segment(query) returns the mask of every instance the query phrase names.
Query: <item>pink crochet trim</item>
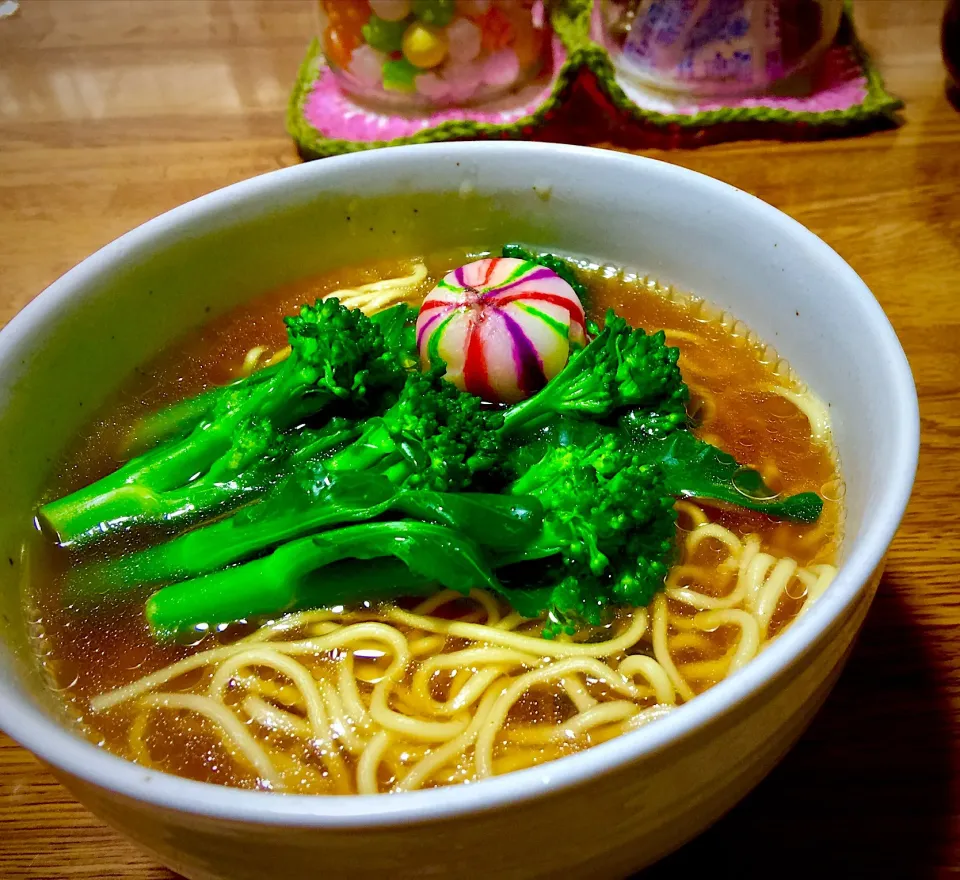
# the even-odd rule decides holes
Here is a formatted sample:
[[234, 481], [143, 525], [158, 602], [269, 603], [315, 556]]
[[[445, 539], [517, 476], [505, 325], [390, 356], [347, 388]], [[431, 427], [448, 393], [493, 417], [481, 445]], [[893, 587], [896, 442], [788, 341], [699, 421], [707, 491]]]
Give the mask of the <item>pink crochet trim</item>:
[[695, 103], [687, 96], [673, 103], [666, 99], [644, 99], [643, 95], [636, 95], [627, 85], [626, 90], [629, 96], [636, 99], [639, 106], [648, 109], [691, 116], [699, 113], [727, 108], [775, 108], [793, 112], [822, 112], [836, 110], [844, 110], [862, 103], [867, 94], [867, 81], [863, 69], [850, 47], [845, 45], [834, 45], [826, 53], [815, 71], [809, 84], [809, 94], [798, 96], [781, 96], [769, 94], [740, 98], [718, 100], [708, 99]]
[[[325, 138], [360, 141], [383, 141], [412, 136], [425, 129], [433, 128], [445, 122], [468, 120], [474, 122], [501, 125], [514, 123], [536, 112], [551, 96], [554, 85], [553, 79], [542, 79], [499, 101], [478, 107], [451, 108], [419, 116], [412, 116], [372, 110], [357, 104], [339, 89], [334, 74], [325, 67], [320, 73], [303, 108], [303, 115], [307, 122]], [[554, 54], [552, 70], [554, 77], [566, 59], [566, 53], [559, 39], [553, 40]]]

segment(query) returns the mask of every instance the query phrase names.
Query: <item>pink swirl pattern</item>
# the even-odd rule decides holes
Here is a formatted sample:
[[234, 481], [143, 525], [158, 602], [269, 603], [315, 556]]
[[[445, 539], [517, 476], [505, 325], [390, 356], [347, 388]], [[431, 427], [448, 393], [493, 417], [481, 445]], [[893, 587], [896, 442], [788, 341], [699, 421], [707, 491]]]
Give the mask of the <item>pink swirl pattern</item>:
[[446, 364], [446, 378], [461, 388], [492, 402], [513, 403], [531, 396], [563, 368], [573, 347], [582, 346], [586, 341], [584, 308], [571, 286], [550, 269], [533, 262], [511, 258], [489, 258], [470, 263], [447, 274], [428, 295], [422, 304], [417, 323], [417, 342], [424, 369], [441, 361]]

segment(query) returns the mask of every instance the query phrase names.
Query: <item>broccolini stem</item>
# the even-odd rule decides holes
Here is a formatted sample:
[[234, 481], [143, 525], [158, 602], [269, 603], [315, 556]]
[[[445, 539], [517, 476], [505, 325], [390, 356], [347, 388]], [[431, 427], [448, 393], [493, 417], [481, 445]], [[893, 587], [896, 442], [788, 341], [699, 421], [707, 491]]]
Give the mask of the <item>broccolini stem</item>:
[[290, 540], [333, 526], [351, 522], [362, 522], [383, 514], [389, 507], [391, 500], [351, 509], [318, 505], [293, 511], [288, 515], [267, 517], [249, 524], [240, 524], [232, 517], [189, 532], [170, 541], [149, 547], [139, 552], [80, 570], [69, 578], [71, 600], [82, 600], [96, 598], [105, 594], [123, 592], [142, 585], [168, 582], [213, 571], [243, 560]]
[[[583, 415], [596, 417], [606, 414], [607, 406], [597, 406], [591, 402], [589, 392], [595, 381], [594, 373], [583, 370], [583, 365], [587, 363], [583, 356], [590, 346], [572, 353], [564, 369], [536, 394], [507, 408], [503, 414], [503, 433], [507, 435], [523, 430], [534, 430], [544, 420], [569, 411]], [[601, 344], [595, 340], [594, 344]]]
[[541, 504], [533, 499], [476, 493], [441, 493], [424, 490], [396, 489], [387, 476], [335, 477], [328, 483], [319, 482], [311, 488], [296, 474], [292, 479], [278, 485], [261, 504], [158, 545], [100, 563], [76, 567], [68, 575], [65, 591], [70, 603], [94, 601], [148, 585], [193, 578], [267, 552], [280, 544], [337, 526], [374, 520], [388, 513], [424, 522], [441, 524], [475, 536], [475, 541], [500, 557], [501, 552], [518, 552], [540, 533], [542, 518]]
[[155, 638], [166, 640], [201, 627], [312, 608], [355, 604], [361, 601], [384, 601], [405, 596], [431, 595], [437, 588], [435, 582], [411, 570], [399, 559], [381, 558], [365, 561], [346, 559], [328, 564], [323, 561], [325, 555], [318, 552], [311, 560], [303, 559], [303, 571], [299, 577], [267, 558], [162, 589], [151, 596], [146, 605], [146, 616]]
[[[229, 451], [235, 433], [251, 415], [266, 419], [276, 418], [282, 428], [288, 414], [281, 412], [292, 394], [285, 386], [279, 394], [278, 387], [297, 382], [298, 377], [285, 375], [288, 371], [279, 370], [263, 382], [259, 383], [231, 410], [222, 416], [202, 420], [187, 437], [166, 443], [134, 459], [100, 480], [63, 498], [44, 505], [39, 510], [40, 521], [56, 534], [62, 546], [80, 546], [120, 527], [141, 523], [160, 523], [179, 516], [184, 495], [188, 500], [195, 489], [219, 492], [218, 483], [229, 478], [230, 474], [214, 472], [212, 485], [198, 481], [203, 487], [193, 485], [196, 478], [215, 468], [218, 459]], [[210, 507], [205, 497], [203, 501], [190, 502], [182, 515]], [[317, 393], [311, 402], [319, 410], [329, 398]], [[170, 502], [161, 500], [160, 493], [182, 488]]]
[[534, 428], [538, 419], [551, 414], [549, 410], [541, 411], [542, 400], [537, 395], [533, 396], [517, 403], [508, 408], [504, 413], [503, 434], [508, 435], [526, 428]]
[[124, 438], [122, 451], [128, 456], [139, 455], [161, 442], [184, 436], [209, 414], [225, 392], [235, 389], [236, 385], [243, 383], [249, 387], [267, 379], [282, 365], [278, 362], [255, 372], [249, 376], [227, 385], [213, 387], [195, 396], [172, 404], [145, 416], [136, 423]]
[[329, 582], [324, 575], [326, 567], [347, 559], [379, 559], [395, 557], [424, 579], [422, 585], [439, 582], [465, 593], [472, 587], [496, 582], [474, 543], [446, 527], [420, 522], [379, 522], [345, 527], [284, 544], [268, 556], [254, 561], [163, 588], [148, 598], [145, 615], [153, 633], [162, 638], [205, 624], [211, 626], [256, 616], [282, 614], [298, 608], [328, 606], [409, 594], [411, 577], [378, 584], [375, 596], [363, 576], [347, 581], [336, 577]]
[[[236, 506], [263, 491], [265, 486], [253, 483], [247, 484], [199, 481], [180, 490], [158, 493], [137, 484], [124, 485], [72, 507], [64, 504], [70, 498], [52, 503], [43, 509], [42, 521], [44, 525], [57, 530], [58, 541], [63, 545], [81, 546], [109, 531], [145, 523], [158, 524], [192, 520], [201, 515]], [[56, 526], [62, 515], [69, 525], [61, 530]]]
[[369, 425], [356, 441], [335, 454], [326, 461], [325, 466], [330, 472], [345, 471], [360, 471], [375, 468], [385, 457], [396, 454], [396, 445], [389, 433], [378, 418], [375, 424]]
[[292, 452], [290, 459], [290, 465], [319, 458], [331, 450], [349, 443], [357, 439], [360, 431], [355, 422], [332, 430], [321, 430], [315, 438], [307, 441]]
[[135, 424], [124, 438], [121, 452], [126, 456], [140, 455], [163, 441], [183, 436], [195, 427], [211, 410], [220, 396], [222, 390], [217, 388], [168, 406], [148, 415]]

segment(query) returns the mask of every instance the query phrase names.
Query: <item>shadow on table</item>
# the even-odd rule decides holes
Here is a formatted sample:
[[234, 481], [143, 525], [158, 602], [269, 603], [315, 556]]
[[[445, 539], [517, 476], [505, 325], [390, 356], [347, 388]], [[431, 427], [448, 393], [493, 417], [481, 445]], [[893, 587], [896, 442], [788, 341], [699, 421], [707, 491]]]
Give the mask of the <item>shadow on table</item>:
[[948, 82], [945, 88], [947, 98], [954, 109], [960, 111], [960, 87], [952, 83]]
[[742, 803], [699, 838], [632, 880], [672, 880], [730, 867], [741, 877], [767, 876], [772, 870], [778, 877], [831, 877], [838, 876], [921, 877], [936, 874], [936, 866], [945, 864], [950, 820], [950, 731], [946, 692], [920, 627], [902, 601], [895, 571], [885, 576], [856, 647], [834, 691], [804, 737], [776, 770]]

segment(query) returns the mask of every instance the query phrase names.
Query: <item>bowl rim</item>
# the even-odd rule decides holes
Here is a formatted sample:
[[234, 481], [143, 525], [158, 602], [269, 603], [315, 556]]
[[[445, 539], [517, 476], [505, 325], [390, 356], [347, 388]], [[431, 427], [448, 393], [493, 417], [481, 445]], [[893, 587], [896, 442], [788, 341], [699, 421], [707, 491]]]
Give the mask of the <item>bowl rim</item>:
[[749, 211], [757, 223], [770, 224], [807, 243], [848, 296], [859, 300], [865, 314], [865, 330], [884, 351], [892, 383], [883, 389], [885, 406], [891, 413], [890, 430], [893, 435], [893, 464], [876, 505], [876, 513], [853, 545], [830, 588], [813, 607], [744, 668], [657, 722], [567, 757], [474, 784], [396, 794], [331, 797], [248, 791], [187, 779], [138, 766], [78, 737], [0, 681], [0, 728], [51, 766], [94, 786], [151, 806], [204, 817], [267, 825], [337, 828], [368, 828], [426, 822], [496, 809], [553, 794], [666, 749], [750, 698], [777, 679], [825, 634], [862, 596], [872, 573], [880, 564], [900, 522], [911, 494], [919, 453], [919, 407], [911, 370], [898, 338], [877, 300], [852, 268], [826, 243], [786, 214], [758, 198], [715, 178], [655, 159], [588, 147], [522, 142], [465, 142], [408, 146], [350, 154], [280, 169], [221, 188], [159, 215], [114, 240], [74, 267], [31, 301], [0, 332], [0, 354], [20, 338], [41, 332], [47, 313], [137, 250], [175, 233], [180, 226], [285, 189], [288, 181], [322, 179], [352, 165], [389, 168], [414, 154], [437, 153], [436, 160], [507, 162], [512, 154], [539, 154], [544, 166], [602, 161], [631, 175], [637, 168], [666, 182], [681, 180]]

